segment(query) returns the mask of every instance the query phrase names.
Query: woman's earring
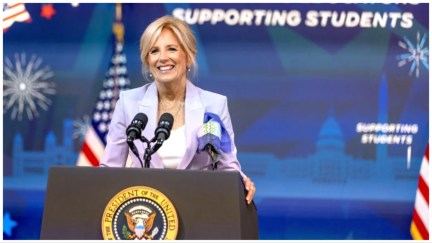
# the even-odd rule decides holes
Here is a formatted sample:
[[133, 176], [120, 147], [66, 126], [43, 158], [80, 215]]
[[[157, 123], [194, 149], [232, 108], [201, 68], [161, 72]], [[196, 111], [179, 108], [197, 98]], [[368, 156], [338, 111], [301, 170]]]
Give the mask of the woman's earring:
[[149, 73], [149, 77], [152, 78], [153, 77], [152, 73]]

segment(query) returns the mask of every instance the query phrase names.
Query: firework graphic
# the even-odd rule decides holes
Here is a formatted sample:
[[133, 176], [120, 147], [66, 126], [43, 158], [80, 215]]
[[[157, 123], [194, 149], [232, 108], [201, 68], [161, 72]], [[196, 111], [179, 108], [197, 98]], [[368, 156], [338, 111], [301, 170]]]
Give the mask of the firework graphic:
[[8, 57], [5, 58], [4, 67], [3, 100], [4, 106], [4, 113], [11, 109], [11, 119], [16, 120], [14, 119], [22, 120], [25, 114], [29, 120], [39, 116], [38, 107], [46, 111], [51, 103], [51, 100], [46, 96], [56, 94], [54, 83], [45, 81], [53, 76], [53, 73], [48, 66], [41, 68], [42, 58], [32, 55], [27, 64], [26, 60], [26, 56], [25, 52], [20, 54], [15, 54], [15, 60], [14, 64]]
[[398, 62], [398, 66], [401, 67], [410, 62], [411, 62], [410, 70], [409, 71], [409, 75], [411, 76], [415, 69], [415, 74], [418, 79], [419, 76], [421, 63], [428, 71], [428, 59], [429, 53], [426, 39], [427, 39], [426, 32], [420, 40], [420, 34], [421, 33], [417, 32], [417, 38], [415, 46], [408, 38], [404, 36], [403, 39], [405, 41], [399, 41], [399, 46], [407, 51], [407, 53], [401, 54], [397, 56], [397, 60], [401, 60]]
[[76, 139], [77, 139], [81, 142], [83, 142], [85, 138], [86, 133], [91, 123], [90, 117], [88, 115], [84, 115], [82, 119], [78, 119], [73, 121], [74, 130], [73, 134], [73, 138]]

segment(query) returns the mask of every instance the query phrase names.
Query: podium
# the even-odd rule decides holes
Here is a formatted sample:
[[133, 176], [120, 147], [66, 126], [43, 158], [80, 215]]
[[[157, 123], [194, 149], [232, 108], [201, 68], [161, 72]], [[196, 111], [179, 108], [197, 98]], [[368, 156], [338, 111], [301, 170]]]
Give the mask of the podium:
[[219, 240], [258, 239], [258, 223], [256, 207], [254, 203], [248, 205], [245, 200], [245, 189], [239, 173], [232, 171], [206, 171], [162, 169], [122, 168], [92, 167], [51, 167], [49, 173], [45, 204], [40, 238], [46, 240], [98, 240], [103, 239], [102, 228], [102, 220], [105, 208], [113, 197], [126, 188], [141, 186], [153, 188], [164, 194], [172, 203], [176, 210], [178, 218], [178, 229], [176, 239], [205, 240]]

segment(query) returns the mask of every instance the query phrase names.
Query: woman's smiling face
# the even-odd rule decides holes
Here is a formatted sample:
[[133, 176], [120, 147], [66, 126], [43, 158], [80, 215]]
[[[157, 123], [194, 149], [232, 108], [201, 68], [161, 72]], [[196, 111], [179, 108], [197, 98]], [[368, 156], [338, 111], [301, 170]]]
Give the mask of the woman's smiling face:
[[157, 82], [165, 83], [174, 82], [180, 82], [186, 79], [187, 67], [188, 69], [187, 57], [178, 40], [172, 30], [168, 28], [163, 28], [160, 35], [156, 40], [154, 44], [151, 48], [148, 54], [147, 60], [152, 74]]

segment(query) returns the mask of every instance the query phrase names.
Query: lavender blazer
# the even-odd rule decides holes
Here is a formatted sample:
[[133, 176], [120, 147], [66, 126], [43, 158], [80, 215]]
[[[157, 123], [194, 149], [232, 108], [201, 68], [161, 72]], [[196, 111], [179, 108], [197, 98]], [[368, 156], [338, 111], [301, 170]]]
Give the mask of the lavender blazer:
[[[227, 104], [227, 97], [198, 88], [187, 80], [185, 106], [185, 125], [187, 149], [184, 156], [177, 169], [207, 170], [211, 169], [211, 158], [207, 152], [198, 151], [198, 138], [197, 133], [202, 127], [205, 112], [211, 112], [219, 116], [229, 134], [231, 142], [231, 153], [225, 153], [219, 156], [218, 170], [237, 170], [244, 176], [237, 158], [237, 151], [234, 142], [234, 136], [232, 124]], [[131, 167], [141, 167], [139, 160], [130, 150], [126, 142], [126, 129], [136, 114], [142, 112], [148, 116], [148, 122], [142, 134], [149, 140], [154, 137], [154, 132], [157, 126], [158, 98], [156, 86], [153, 82], [140, 87], [121, 92], [120, 97], [116, 105], [110, 125], [107, 137], [107, 143], [101, 161], [100, 166], [113, 167], [124, 167], [129, 153], [132, 159], [132, 163]], [[156, 152], [151, 159], [150, 168], [164, 168], [161, 160]], [[147, 145], [136, 139], [135, 144], [142, 161], [146, 146]]]

